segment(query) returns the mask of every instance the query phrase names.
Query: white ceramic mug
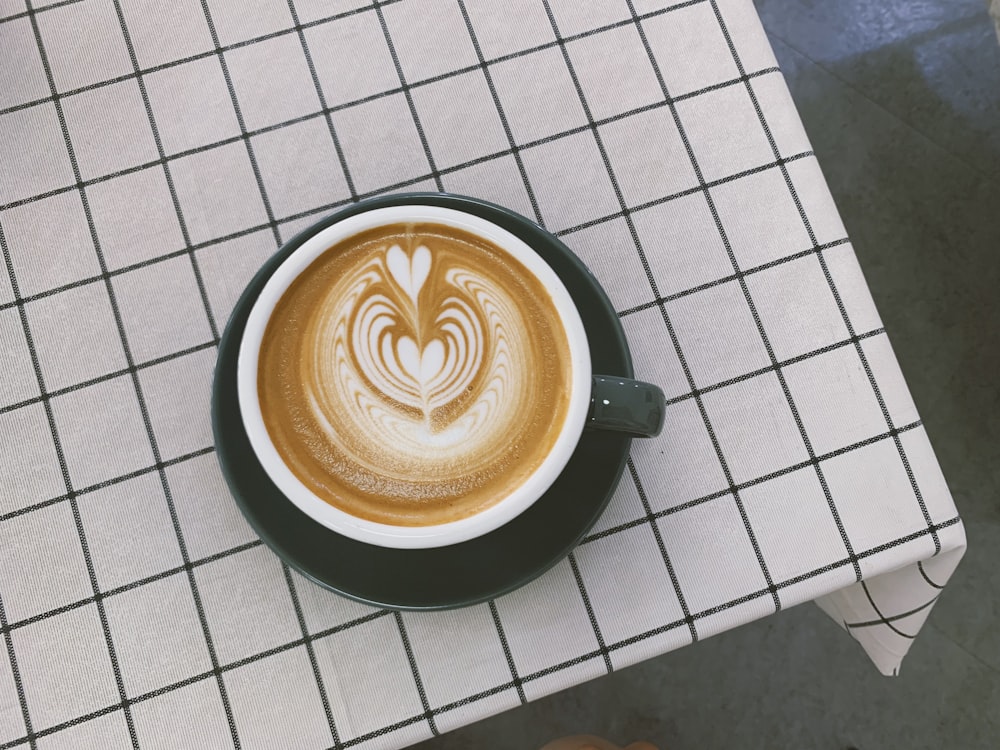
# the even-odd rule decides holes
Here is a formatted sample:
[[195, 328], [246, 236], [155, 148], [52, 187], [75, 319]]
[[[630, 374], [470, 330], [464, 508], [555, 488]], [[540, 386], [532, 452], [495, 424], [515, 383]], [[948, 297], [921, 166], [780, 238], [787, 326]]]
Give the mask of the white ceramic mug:
[[[251, 309], [240, 346], [237, 369], [238, 398], [244, 424], [251, 446], [268, 476], [288, 499], [315, 521], [340, 534], [364, 542], [385, 547], [418, 548], [446, 546], [481, 536], [507, 523], [541, 497], [563, 470], [575, 450], [588, 419], [595, 427], [654, 435], [660, 428], [638, 429], [627, 420], [599, 416], [602, 403], [606, 412], [610, 398], [601, 398], [596, 413], [592, 403], [595, 386], [586, 331], [570, 293], [552, 268], [522, 240], [498, 226], [475, 215], [444, 207], [415, 204], [379, 208], [355, 214], [318, 231], [297, 248], [278, 268], [269, 279]], [[349, 514], [322, 500], [306, 487], [285, 464], [271, 440], [262, 415], [257, 388], [258, 357], [263, 335], [273, 309], [295, 278], [330, 247], [365, 230], [389, 224], [431, 222], [471, 232], [494, 243], [520, 262], [549, 291], [569, 344], [571, 373], [567, 415], [553, 446], [536, 471], [510, 494], [474, 515], [446, 523], [426, 526], [398, 526], [375, 522]], [[655, 386], [622, 378], [598, 378], [621, 392], [641, 390], [659, 404], [662, 422], [662, 394]]]

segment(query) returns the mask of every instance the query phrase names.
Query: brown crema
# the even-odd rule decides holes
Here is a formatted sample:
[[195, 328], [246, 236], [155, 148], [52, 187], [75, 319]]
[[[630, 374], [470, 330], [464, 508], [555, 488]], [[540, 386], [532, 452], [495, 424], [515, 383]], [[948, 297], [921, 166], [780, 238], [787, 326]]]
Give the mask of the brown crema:
[[567, 415], [571, 374], [569, 344], [552, 298], [541, 282], [508, 252], [476, 234], [439, 224], [391, 224], [363, 232], [333, 245], [310, 264], [283, 293], [268, 322], [260, 348], [257, 384], [263, 418], [273, 444], [288, 467], [311, 492], [337, 508], [363, 519], [399, 526], [435, 525], [473, 516], [512, 494], [541, 465], [558, 437]]

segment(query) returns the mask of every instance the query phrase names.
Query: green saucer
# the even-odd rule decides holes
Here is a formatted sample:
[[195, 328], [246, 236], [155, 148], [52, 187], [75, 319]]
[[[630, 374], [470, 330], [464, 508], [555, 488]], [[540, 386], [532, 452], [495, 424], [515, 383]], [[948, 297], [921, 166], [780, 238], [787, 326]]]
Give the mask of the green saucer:
[[244, 516], [267, 545], [290, 566], [318, 584], [353, 599], [376, 606], [397, 609], [439, 609], [466, 606], [494, 598], [531, 581], [565, 557], [593, 525], [607, 505], [624, 468], [632, 439], [612, 432], [585, 431], [569, 463], [547, 492], [528, 509], [504, 526], [478, 538], [446, 547], [408, 550], [385, 548], [359, 542], [331, 531], [305, 515], [275, 487], [256, 458], [243, 427], [236, 389], [237, 356], [243, 331], [254, 301], [275, 269], [310, 236], [347, 216], [378, 208], [416, 203], [452, 208], [480, 216], [517, 235], [543, 257], [559, 275], [575, 301], [587, 331], [594, 373], [632, 377], [632, 368], [626, 340], [617, 315], [608, 298], [586, 267], [557, 239], [528, 220], [504, 208], [472, 198], [436, 193], [409, 193], [377, 198], [350, 206], [316, 223], [287, 242], [259, 271], [238, 300], [220, 343], [212, 396], [212, 421], [218, 459], [231, 492]]

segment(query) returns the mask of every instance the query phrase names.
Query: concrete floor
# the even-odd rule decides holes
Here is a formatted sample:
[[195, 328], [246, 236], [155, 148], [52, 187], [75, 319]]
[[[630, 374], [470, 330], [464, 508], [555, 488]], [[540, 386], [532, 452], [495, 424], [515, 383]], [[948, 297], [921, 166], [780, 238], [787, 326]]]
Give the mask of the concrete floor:
[[1000, 747], [1000, 536], [1000, 288], [1000, 46], [981, 0], [757, 0], [757, 5], [847, 227], [967, 528], [970, 550], [913, 647], [898, 679], [881, 678], [858, 647], [813, 606], [803, 606], [418, 745], [418, 750], [534, 750], [559, 735], [590, 731], [621, 742], [645, 737], [667, 750], [742, 748], [892, 749], [937, 748], [964, 750]]

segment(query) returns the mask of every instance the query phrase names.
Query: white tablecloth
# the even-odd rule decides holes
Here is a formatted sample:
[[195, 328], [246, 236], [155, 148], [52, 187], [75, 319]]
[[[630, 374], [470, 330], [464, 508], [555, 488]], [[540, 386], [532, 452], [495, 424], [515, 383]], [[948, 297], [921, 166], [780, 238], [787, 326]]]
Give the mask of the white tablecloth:
[[[0, 0], [0, 360], [0, 747], [396, 748], [814, 598], [892, 674], [965, 549], [963, 529], [819, 168], [750, 1], [388, 0], [381, 2], [298, 0], [66, 0], [49, 4]], [[213, 453], [207, 401], [219, 334], [243, 285], [280, 242], [334, 208], [364, 197], [397, 190], [442, 190], [478, 196], [509, 206], [557, 233], [605, 284], [631, 341], [637, 376], [661, 384], [669, 400], [666, 429], [657, 439], [637, 441], [623, 481], [607, 513], [573, 555], [537, 581], [495, 602], [445, 614], [392, 613], [347, 602], [292, 573], [249, 531], [228, 495]]]

